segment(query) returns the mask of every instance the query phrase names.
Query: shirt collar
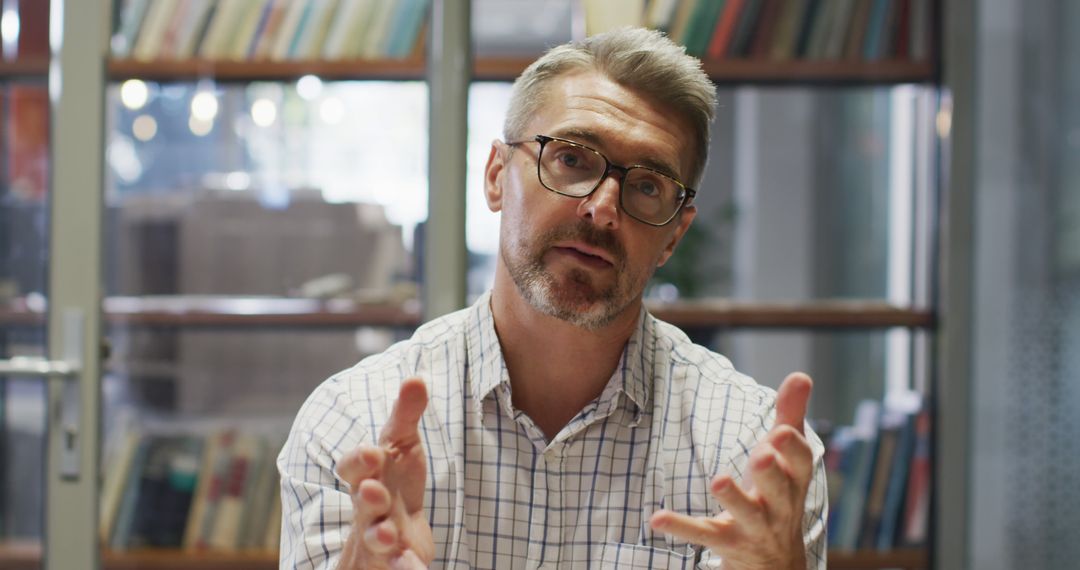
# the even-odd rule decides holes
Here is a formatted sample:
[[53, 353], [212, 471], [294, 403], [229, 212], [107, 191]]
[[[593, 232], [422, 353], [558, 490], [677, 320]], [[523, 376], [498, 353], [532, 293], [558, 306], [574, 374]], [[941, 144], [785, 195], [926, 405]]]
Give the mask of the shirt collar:
[[[478, 406], [497, 386], [504, 383], [509, 387], [509, 376], [495, 329], [493, 314], [491, 310], [491, 291], [482, 294], [470, 309], [467, 325], [468, 379], [474, 400]], [[639, 315], [637, 327], [625, 347], [618, 366], [604, 391], [605, 395], [613, 388], [624, 393], [637, 407], [635, 416], [640, 416], [641, 411], [647, 408], [652, 391], [653, 375], [652, 349], [655, 335], [655, 319], [642, 307]]]

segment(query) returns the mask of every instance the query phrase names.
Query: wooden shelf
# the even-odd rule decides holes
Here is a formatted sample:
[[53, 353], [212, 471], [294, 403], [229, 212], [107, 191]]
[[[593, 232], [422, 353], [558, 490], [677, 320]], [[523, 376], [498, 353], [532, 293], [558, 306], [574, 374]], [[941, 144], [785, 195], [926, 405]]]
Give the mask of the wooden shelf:
[[[344, 300], [248, 297], [109, 297], [105, 304], [106, 320], [110, 325], [148, 327], [353, 327], [371, 326], [392, 327], [416, 327], [423, 321], [418, 303], [359, 304]], [[800, 303], [751, 303], [723, 300], [693, 300], [670, 303], [648, 303], [650, 311], [660, 319], [685, 328], [855, 329], [876, 329], [898, 327], [917, 329], [934, 329], [937, 318], [931, 310], [897, 307], [882, 302], [829, 300]], [[44, 314], [30, 310], [17, 302], [0, 309], [0, 326], [42, 326], [45, 321]]]
[[[112, 60], [108, 62], [108, 75], [111, 80], [118, 81], [134, 78], [157, 81], [188, 81], [209, 78], [221, 82], [273, 81], [294, 80], [305, 75], [315, 75], [325, 80], [424, 80], [427, 65], [423, 58], [412, 57], [398, 60], [308, 61], [219, 61], [205, 60], [159, 61]], [[764, 60], [705, 61], [704, 69], [718, 84], [747, 84], [824, 83], [853, 84], [934, 83], [939, 79], [936, 70], [931, 62], [892, 61], [866, 62], [793, 60], [784, 62]], [[535, 59], [534, 58], [482, 58], [474, 61], [473, 79], [512, 81]]]
[[830, 551], [828, 555], [828, 569], [833, 570], [866, 570], [889, 569], [914, 570], [925, 570], [929, 565], [927, 553], [924, 549], [903, 549], [887, 552], [868, 551], [842, 552]]
[[158, 81], [186, 81], [210, 78], [220, 82], [272, 81], [294, 80], [306, 75], [315, 75], [325, 80], [424, 80], [426, 66], [423, 59], [410, 58], [397, 60], [307, 61], [292, 61], [270, 62], [194, 60], [172, 61], [159, 61], [113, 60], [108, 62], [107, 71], [110, 79], [117, 81], [135, 78]]
[[[123, 552], [105, 551], [102, 566], [103, 570], [272, 570], [278, 567], [277, 553], [263, 552], [237, 553], [193, 553], [161, 549]], [[904, 570], [925, 570], [928, 566], [926, 551], [913, 549], [881, 553], [877, 552], [829, 553], [828, 569], [837, 570], [872, 570], [898, 568]], [[39, 570], [41, 561], [41, 547], [36, 544], [0, 544], [0, 568], [7, 570]]]
[[744, 328], [840, 328], [847, 329], [900, 327], [933, 329], [936, 324], [935, 314], [930, 310], [899, 307], [880, 302], [862, 301], [823, 300], [800, 303], [755, 303], [721, 300], [696, 300], [662, 304], [649, 304], [650, 311], [657, 317], [680, 327], [695, 328], [735, 327]]
[[14, 61], [0, 61], [0, 79], [17, 79], [21, 78], [38, 79], [46, 80], [48, 73], [49, 62], [47, 57], [34, 57], [30, 58], [18, 59]]

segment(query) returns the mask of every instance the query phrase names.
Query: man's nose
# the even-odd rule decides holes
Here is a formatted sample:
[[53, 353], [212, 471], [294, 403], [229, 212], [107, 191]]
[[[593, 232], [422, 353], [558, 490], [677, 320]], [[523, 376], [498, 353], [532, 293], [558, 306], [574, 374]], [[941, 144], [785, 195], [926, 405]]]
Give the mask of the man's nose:
[[609, 229], [617, 229], [620, 217], [619, 208], [619, 198], [621, 182], [621, 176], [611, 171], [602, 180], [600, 184], [593, 193], [581, 200], [577, 213], [582, 217], [590, 220], [598, 226]]

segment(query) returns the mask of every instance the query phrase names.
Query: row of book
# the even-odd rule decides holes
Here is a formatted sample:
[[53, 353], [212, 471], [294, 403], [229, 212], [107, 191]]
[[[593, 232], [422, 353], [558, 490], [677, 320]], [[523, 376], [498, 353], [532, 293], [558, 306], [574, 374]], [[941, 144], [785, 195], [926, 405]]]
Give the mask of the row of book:
[[922, 61], [930, 57], [933, 0], [648, 0], [639, 0], [635, 10], [627, 10], [625, 4], [603, 0], [586, 0], [586, 28], [592, 32], [628, 24], [643, 25], [665, 31], [674, 40], [687, 47], [687, 52], [705, 60], [758, 59], [781, 61], [796, 59], [813, 60], [879, 61], [892, 59]]
[[854, 424], [836, 429], [828, 438], [825, 460], [829, 490], [829, 548], [841, 551], [870, 550], [886, 551], [923, 546], [927, 543], [931, 486], [931, 423], [929, 411], [885, 405], [875, 401], [866, 401], [859, 405]]
[[115, 16], [111, 50], [114, 58], [144, 61], [204, 59], [213, 60], [257, 61], [383, 59], [405, 58], [417, 51], [423, 40], [422, 31], [430, 0], [126, 0]]
[[103, 485], [99, 534], [103, 545], [118, 551], [140, 548], [164, 548], [194, 551], [277, 551], [280, 535], [281, 506], [279, 478], [275, 464], [276, 456], [283, 443], [283, 437], [226, 429], [208, 435], [132, 432], [128, 433], [108, 461]]

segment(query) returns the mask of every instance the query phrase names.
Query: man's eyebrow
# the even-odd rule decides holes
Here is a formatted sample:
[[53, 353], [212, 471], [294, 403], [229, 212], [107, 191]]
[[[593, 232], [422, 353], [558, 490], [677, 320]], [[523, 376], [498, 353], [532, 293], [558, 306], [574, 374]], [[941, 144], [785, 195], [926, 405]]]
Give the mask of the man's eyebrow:
[[[603, 146], [603, 138], [591, 131], [574, 127], [569, 127], [554, 131], [549, 136], [568, 139], [577, 142], [585, 143], [594, 147], [598, 147]], [[676, 179], [681, 179], [678, 174], [678, 170], [672, 165], [661, 160], [650, 157], [644, 157], [634, 163], [636, 165], [648, 167], [661, 172]]]

